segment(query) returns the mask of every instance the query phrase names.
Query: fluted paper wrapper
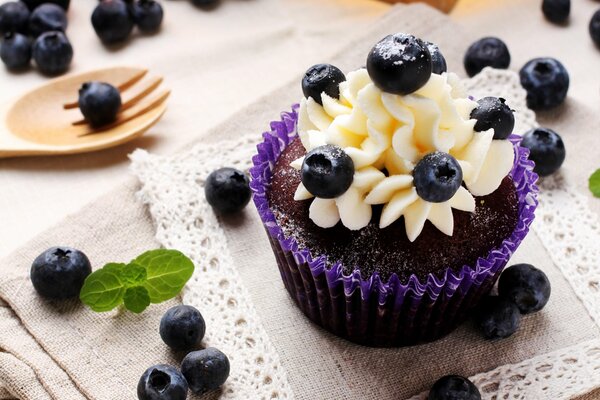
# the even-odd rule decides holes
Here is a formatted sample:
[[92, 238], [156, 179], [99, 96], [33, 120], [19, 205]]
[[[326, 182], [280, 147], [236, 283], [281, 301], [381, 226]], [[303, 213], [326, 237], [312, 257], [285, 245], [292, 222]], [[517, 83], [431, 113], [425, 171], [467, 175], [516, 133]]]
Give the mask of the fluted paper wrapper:
[[270, 122], [271, 131], [263, 134], [264, 141], [257, 146], [258, 154], [254, 155], [251, 171], [251, 187], [254, 193], [254, 201], [267, 232], [286, 288], [301, 310], [314, 322], [334, 334], [363, 345], [382, 347], [404, 346], [435, 340], [447, 334], [464, 321], [481, 297], [487, 294], [512, 255], [529, 231], [537, 204], [536, 196], [538, 189], [535, 184], [537, 176], [533, 171], [534, 164], [528, 159], [528, 150], [519, 146], [520, 137], [513, 135], [508, 139], [513, 143], [516, 153], [515, 164], [510, 174], [517, 188], [519, 220], [514, 232], [497, 248], [477, 260], [476, 265], [466, 265], [458, 270], [447, 269], [443, 276], [428, 275], [424, 281], [413, 275], [404, 283], [394, 274], [385, 282], [376, 272], [369, 277], [362, 277], [359, 268], [346, 275], [341, 264], [328, 265], [326, 254], [312, 254], [310, 249], [300, 248], [296, 240], [285, 236], [270, 208], [267, 196], [274, 166], [281, 153], [297, 136], [298, 105], [294, 105], [291, 112], [282, 112], [280, 121]]

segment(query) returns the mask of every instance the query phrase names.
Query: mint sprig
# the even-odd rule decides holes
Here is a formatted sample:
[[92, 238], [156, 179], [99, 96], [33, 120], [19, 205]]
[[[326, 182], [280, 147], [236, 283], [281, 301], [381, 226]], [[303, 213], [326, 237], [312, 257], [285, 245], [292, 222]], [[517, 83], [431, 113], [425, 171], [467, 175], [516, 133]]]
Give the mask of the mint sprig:
[[80, 300], [94, 311], [99, 312], [109, 311], [121, 305], [135, 313], [141, 313], [152, 303], [161, 303], [178, 295], [192, 275], [194, 270], [194, 263], [180, 251], [159, 249], [146, 252], [139, 256], [128, 264], [118, 263], [110, 263], [89, 275], [85, 281], [80, 293]]
[[589, 184], [589, 188], [592, 193], [595, 197], [600, 197], [600, 169], [598, 169], [590, 176], [588, 184]]

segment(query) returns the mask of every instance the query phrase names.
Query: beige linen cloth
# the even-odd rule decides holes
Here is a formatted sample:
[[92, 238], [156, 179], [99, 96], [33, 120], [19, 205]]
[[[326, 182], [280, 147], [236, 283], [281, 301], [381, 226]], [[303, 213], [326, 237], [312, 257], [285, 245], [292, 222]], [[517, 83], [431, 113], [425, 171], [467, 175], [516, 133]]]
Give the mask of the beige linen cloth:
[[[546, 249], [544, 239], [537, 232], [531, 234], [513, 260], [535, 263], [547, 272], [553, 284], [552, 300], [543, 312], [526, 318], [518, 334], [501, 342], [485, 342], [468, 323], [446, 338], [433, 344], [401, 349], [372, 349], [356, 346], [327, 334], [307, 321], [291, 302], [281, 282], [263, 230], [253, 209], [248, 207], [241, 222], [224, 221], [229, 252], [265, 330], [277, 353], [295, 397], [301, 399], [404, 399], [426, 390], [439, 376], [450, 373], [472, 376], [496, 369], [503, 387], [512, 382], [501, 381], [503, 372], [516, 384], [533, 376], [548, 385], [579, 380], [571, 375], [570, 365], [588, 385], [585, 392], [598, 386], [598, 357], [600, 349], [596, 344], [599, 332], [593, 309], [582, 304], [575, 289], [563, 273], [564, 269]], [[139, 185], [132, 179], [117, 189], [35, 239], [0, 262], [0, 291], [2, 316], [0, 320], [0, 398], [35, 399], [134, 399], [136, 381], [146, 367], [158, 362], [177, 363], [181, 356], [167, 352], [158, 335], [158, 321], [168, 304], [153, 307], [140, 316], [124, 313], [94, 314], [76, 302], [54, 303], [42, 301], [35, 295], [27, 276], [31, 260], [46, 247], [60, 243], [80, 248], [86, 252], [97, 268], [107, 261], [125, 261], [145, 250], [158, 246], [151, 218], [146, 209], [134, 198]], [[359, 66], [371, 45], [385, 33], [405, 30], [438, 42], [444, 50], [453, 69], [459, 66], [464, 44], [474, 38], [463, 33], [440, 14], [422, 6], [397, 8], [365, 33], [363, 37], [330, 60], [347, 70]], [[293, 83], [272, 93], [211, 131], [205, 137], [206, 144], [266, 130], [269, 121], [276, 119], [279, 111], [287, 109], [300, 95], [296, 78]], [[593, 136], [593, 108], [572, 97], [566, 105], [570, 112], [563, 112], [553, 125], [565, 132], [569, 154], [589, 154], [587, 139]], [[566, 179], [580, 179], [580, 171], [592, 168], [594, 160], [576, 157], [569, 158], [563, 172]], [[524, 364], [532, 368], [518, 369], [509, 366]]]

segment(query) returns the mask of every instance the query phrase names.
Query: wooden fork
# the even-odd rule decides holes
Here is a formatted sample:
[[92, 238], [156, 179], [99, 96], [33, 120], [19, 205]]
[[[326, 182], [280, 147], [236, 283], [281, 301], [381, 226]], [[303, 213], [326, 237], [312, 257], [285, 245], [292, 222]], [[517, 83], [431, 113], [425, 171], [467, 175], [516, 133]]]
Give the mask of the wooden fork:
[[[0, 126], [0, 158], [34, 155], [54, 155], [80, 153], [98, 150], [118, 145], [140, 136], [158, 121], [166, 110], [166, 101], [170, 94], [169, 89], [157, 90], [163, 82], [162, 76], [145, 79], [149, 73], [146, 69], [126, 67], [115, 67], [57, 79], [24, 95], [10, 106], [3, 108], [5, 126]], [[117, 87], [122, 94], [123, 104], [116, 121], [109, 125], [94, 129], [83, 119], [76, 100], [80, 85], [89, 81], [100, 81], [109, 83]]]

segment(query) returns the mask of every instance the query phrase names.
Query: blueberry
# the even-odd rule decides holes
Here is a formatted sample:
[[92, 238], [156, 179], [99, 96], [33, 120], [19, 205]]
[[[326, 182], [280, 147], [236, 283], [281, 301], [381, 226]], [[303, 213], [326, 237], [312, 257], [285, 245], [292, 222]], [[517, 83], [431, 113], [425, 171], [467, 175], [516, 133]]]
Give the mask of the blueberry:
[[600, 10], [599, 10], [594, 13], [589, 25], [589, 30], [591, 37], [596, 45], [596, 46], [600, 47]]
[[498, 285], [498, 290], [499, 296], [503, 297], [515, 303], [522, 314], [527, 314], [539, 311], [547, 304], [551, 293], [551, 286], [546, 274], [542, 271], [529, 264], [517, 264], [506, 269], [501, 275]]
[[138, 383], [137, 390], [138, 400], [184, 400], [187, 398], [188, 384], [183, 375], [174, 367], [162, 364], [148, 368], [141, 377]]
[[447, 71], [447, 64], [445, 58], [436, 44], [429, 42], [425, 42], [426, 45], [430, 53], [432, 62], [432, 73], [437, 74], [441, 74]]
[[171, 348], [176, 351], [185, 350], [190, 350], [197, 346], [204, 336], [206, 328], [205, 322], [200, 312], [195, 307], [184, 305], [178, 305], [168, 310], [161, 319], [160, 326], [160, 335], [163, 341]]
[[322, 101], [321, 94], [324, 92], [331, 97], [335, 98], [339, 98], [340, 93], [339, 88], [339, 84], [345, 81], [346, 77], [341, 70], [334, 66], [329, 64], [318, 64], [309, 68], [306, 72], [302, 80], [302, 87], [303, 93], [306, 98], [312, 97], [316, 102], [322, 105]]
[[91, 18], [92, 24], [96, 33], [103, 43], [110, 45], [125, 41], [132, 32], [134, 25], [133, 19], [130, 15], [128, 5], [122, 0], [101, 0], [93, 12]]
[[512, 132], [515, 124], [515, 120], [513, 112], [503, 98], [490, 97], [486, 97], [478, 101], [478, 107], [472, 111], [470, 118], [477, 120], [474, 129], [478, 132], [486, 131], [490, 129], [494, 129], [494, 140], [507, 139]]
[[426, 44], [420, 39], [414, 36], [401, 33], [388, 35], [374, 46], [367, 57], [367, 70], [374, 84], [383, 91], [401, 95], [406, 95], [414, 92], [426, 84], [431, 77], [432, 69], [432, 58]]
[[22, 2], [26, 4], [29, 9], [29, 10], [33, 10], [42, 4], [46, 3], [50, 3], [58, 5], [64, 9], [65, 10], [69, 10], [70, 0], [21, 0]]
[[219, 0], [192, 0], [192, 2], [195, 6], [200, 7], [210, 7], [214, 6], [219, 3]]
[[38, 37], [34, 44], [32, 54], [37, 66], [42, 73], [49, 75], [56, 75], [61, 74], [67, 71], [71, 63], [73, 56], [73, 49], [69, 41], [63, 32], [57, 31], [47, 32]]
[[427, 400], [481, 400], [481, 394], [475, 385], [469, 379], [456, 375], [448, 375], [437, 380], [431, 389], [427, 398]]
[[6, 33], [0, 48], [0, 58], [4, 63], [8, 69], [13, 70], [23, 69], [29, 66], [30, 64], [32, 54], [31, 45], [31, 41], [27, 36], [17, 33]]
[[570, 80], [569, 75], [565, 67], [557, 60], [553, 58], [537, 58], [528, 62], [520, 71], [520, 78], [521, 84], [527, 92], [527, 103], [528, 107], [534, 110], [547, 110], [558, 106], [564, 102], [568, 92]]
[[229, 214], [241, 211], [248, 203], [251, 197], [251, 191], [249, 187], [249, 179], [245, 173], [233, 168], [222, 168], [212, 172], [208, 177], [205, 186], [205, 195], [208, 202], [217, 212], [224, 214]]
[[122, 104], [120, 93], [117, 88], [107, 83], [94, 81], [84, 83], [79, 90], [79, 98], [78, 105], [84, 117], [92, 126], [97, 127], [111, 123], [115, 121]]
[[495, 296], [488, 296], [482, 301], [476, 314], [476, 321], [481, 331], [486, 339], [494, 339], [507, 338], [516, 332], [520, 325], [521, 315], [519, 309], [516, 304], [506, 298]]
[[527, 132], [522, 138], [521, 146], [528, 148], [530, 151], [529, 159], [535, 162], [534, 172], [541, 176], [547, 176], [552, 174], [560, 168], [566, 157], [566, 150], [562, 139], [557, 133], [550, 129], [546, 128], [536, 128]]
[[546, 18], [550, 21], [554, 23], [560, 24], [566, 22], [569, 17], [571, 6], [571, 0], [543, 0], [542, 6], [542, 10]]
[[213, 348], [207, 348], [207, 349], [191, 352], [183, 360], [181, 366], [181, 370], [187, 381], [191, 391], [197, 394], [201, 394], [218, 388], [225, 383], [229, 375], [230, 369], [230, 364], [227, 356], [217, 349]]
[[315, 196], [321, 198], [332, 199], [340, 196], [346, 192], [353, 182], [354, 174], [354, 164], [352, 159], [339, 147], [332, 145], [325, 145], [316, 148], [306, 154], [301, 169], [301, 179], [303, 184], [308, 191]]
[[425, 156], [418, 162], [413, 171], [414, 185], [419, 196], [426, 201], [436, 203], [440, 203], [450, 200], [455, 194], [461, 186], [463, 178], [463, 173], [461, 167], [456, 159], [449, 154], [436, 151]]
[[132, 5], [132, 15], [135, 23], [141, 32], [150, 33], [155, 32], [160, 28], [163, 18], [163, 8], [159, 3], [153, 0], [139, 0]]
[[79, 296], [80, 291], [86, 278], [91, 272], [91, 267], [90, 262], [85, 254], [76, 249], [68, 247], [52, 247], [40, 254], [34, 261], [31, 268], [30, 275], [31, 280], [34, 287], [39, 294], [44, 297], [58, 299], [64, 299]]
[[470, 46], [467, 51], [464, 58], [464, 66], [467, 73], [470, 77], [473, 77], [486, 67], [491, 67], [497, 69], [506, 69], [510, 66], [511, 57], [508, 49], [505, 43], [497, 37], [486, 37], [477, 41]]
[[60, 31], [65, 32], [67, 27], [67, 17], [64, 9], [55, 4], [49, 3], [45, 3], [34, 9], [30, 16], [29, 25], [29, 30], [32, 35], [36, 37], [46, 32], [53, 31]]
[[16, 32], [25, 34], [28, 33], [28, 27], [30, 12], [24, 3], [15, 1], [11, 1], [0, 5], [0, 33]]

